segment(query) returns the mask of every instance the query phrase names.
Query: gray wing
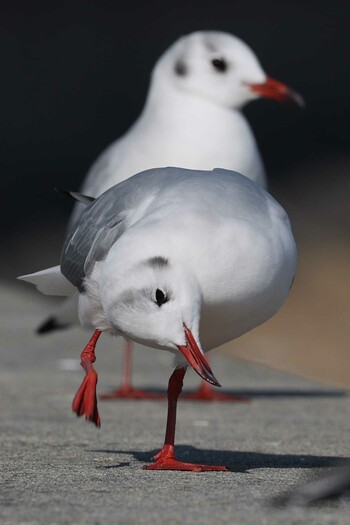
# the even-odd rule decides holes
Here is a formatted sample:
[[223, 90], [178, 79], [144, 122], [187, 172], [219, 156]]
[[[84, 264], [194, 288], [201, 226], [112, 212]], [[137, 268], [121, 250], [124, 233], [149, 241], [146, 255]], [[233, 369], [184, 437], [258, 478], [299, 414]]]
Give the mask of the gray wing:
[[61, 272], [70, 282], [80, 290], [83, 289], [82, 283], [85, 276], [89, 274], [93, 267], [96, 261], [103, 260], [111, 247], [124, 230], [123, 225], [123, 220], [125, 217], [125, 213], [119, 212], [113, 198], [113, 194], [109, 194], [108, 198], [102, 198], [98, 199], [84, 210], [78, 222], [68, 235], [64, 244], [61, 256]]
[[252, 186], [254, 206], [256, 198], [256, 185], [241, 175], [225, 170], [213, 170], [218, 174], [214, 178], [210, 172], [171, 167], [169, 168], [155, 168], [141, 172], [118, 184], [109, 189], [84, 209], [77, 222], [70, 231], [64, 244], [61, 256], [61, 272], [73, 285], [82, 291], [84, 277], [89, 274], [96, 262], [104, 259], [112, 246], [127, 228], [149, 212], [162, 205], [162, 195], [166, 193], [168, 202], [177, 201], [182, 202], [183, 196], [190, 190], [195, 197], [195, 201], [200, 202], [202, 198], [210, 203], [213, 190], [219, 195], [225, 187], [232, 193], [235, 186], [226, 185], [234, 176], [233, 181], [238, 176], [240, 184]]
[[89, 274], [96, 262], [104, 259], [112, 246], [124, 231], [126, 226], [126, 219], [129, 213], [146, 202], [151, 202], [152, 196], [157, 193], [152, 187], [152, 180], [159, 178], [161, 170], [148, 170], [114, 186], [105, 192], [84, 209], [77, 222], [70, 231], [64, 243], [61, 255], [61, 272], [70, 282], [80, 290], [83, 290], [83, 278]]

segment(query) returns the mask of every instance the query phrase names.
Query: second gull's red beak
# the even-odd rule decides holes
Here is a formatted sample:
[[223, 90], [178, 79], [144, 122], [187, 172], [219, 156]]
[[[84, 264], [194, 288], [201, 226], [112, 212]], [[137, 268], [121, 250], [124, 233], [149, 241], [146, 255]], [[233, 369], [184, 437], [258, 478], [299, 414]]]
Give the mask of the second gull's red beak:
[[186, 346], [178, 346], [178, 348], [193, 369], [198, 374], [206, 381], [211, 384], [215, 386], [221, 386], [215, 377], [209, 365], [209, 364], [200, 350], [190, 330], [184, 325], [185, 336], [186, 340]]
[[253, 84], [247, 83], [247, 85], [253, 92], [258, 94], [264, 97], [274, 99], [278, 101], [284, 102], [288, 102], [293, 103], [301, 107], [305, 106], [304, 100], [302, 96], [284, 84], [272, 78], [268, 77], [264, 83], [257, 84]]

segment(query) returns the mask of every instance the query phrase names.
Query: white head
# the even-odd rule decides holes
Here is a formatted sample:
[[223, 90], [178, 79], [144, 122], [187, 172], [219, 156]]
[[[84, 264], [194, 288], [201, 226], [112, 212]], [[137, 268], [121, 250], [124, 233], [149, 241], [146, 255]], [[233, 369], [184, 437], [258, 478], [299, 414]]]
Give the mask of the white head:
[[172, 87], [181, 92], [204, 98], [224, 107], [231, 108], [239, 108], [251, 100], [264, 96], [284, 101], [288, 100], [301, 104], [303, 99], [284, 85], [267, 77], [253, 51], [240, 39], [227, 33], [215, 31], [203, 31], [190, 34], [179, 39], [160, 57], [153, 71], [152, 80], [152, 89], [158, 88], [164, 92]]
[[152, 347], [166, 349], [176, 353], [181, 353], [198, 374], [211, 383], [219, 385], [202, 353], [199, 338], [199, 327], [201, 308], [201, 292], [200, 287], [192, 271], [183, 263], [173, 262], [162, 256], [156, 256], [144, 259], [132, 265], [121, 268], [119, 263], [115, 264], [113, 256], [106, 260], [101, 276], [100, 287], [101, 301], [107, 322], [115, 333]]

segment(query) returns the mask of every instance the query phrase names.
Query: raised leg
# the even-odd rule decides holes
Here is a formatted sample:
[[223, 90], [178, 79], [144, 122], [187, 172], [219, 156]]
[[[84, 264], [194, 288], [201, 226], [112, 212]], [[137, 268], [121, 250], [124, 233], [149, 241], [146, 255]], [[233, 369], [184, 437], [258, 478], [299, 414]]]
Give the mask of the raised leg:
[[85, 419], [94, 423], [98, 428], [101, 424], [97, 406], [96, 386], [97, 384], [98, 376], [93, 366], [96, 359], [95, 352], [95, 347], [98, 339], [101, 334], [101, 330], [96, 330], [81, 354], [81, 365], [84, 369], [86, 374], [81, 385], [76, 394], [72, 403], [72, 410], [76, 413], [78, 417], [85, 415]]
[[153, 400], [165, 398], [164, 394], [158, 393], [147, 392], [133, 388], [131, 382], [132, 358], [132, 342], [127, 340], [124, 353], [124, 360], [123, 379], [122, 386], [114, 391], [101, 394], [99, 397], [104, 400], [119, 399], [153, 399]]
[[161, 451], [153, 458], [155, 463], [142, 467], [146, 470], [178, 470], [199, 472], [208, 471], [227, 471], [227, 468], [223, 466], [215, 466], [200, 464], [186, 463], [177, 460], [175, 456], [175, 447], [174, 443], [175, 439], [176, 415], [178, 398], [182, 390], [183, 380], [186, 370], [186, 368], [176, 368], [170, 378], [168, 388], [168, 410], [164, 445]]

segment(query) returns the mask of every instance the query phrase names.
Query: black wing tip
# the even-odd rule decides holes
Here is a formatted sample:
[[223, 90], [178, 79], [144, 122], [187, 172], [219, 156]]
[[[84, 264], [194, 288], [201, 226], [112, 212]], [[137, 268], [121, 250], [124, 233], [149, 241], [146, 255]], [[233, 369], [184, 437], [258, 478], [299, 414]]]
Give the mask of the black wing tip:
[[65, 329], [69, 327], [69, 324], [65, 324], [59, 323], [55, 317], [50, 317], [44, 321], [36, 330], [36, 333], [40, 335], [44, 334], [49, 333], [56, 330]]

